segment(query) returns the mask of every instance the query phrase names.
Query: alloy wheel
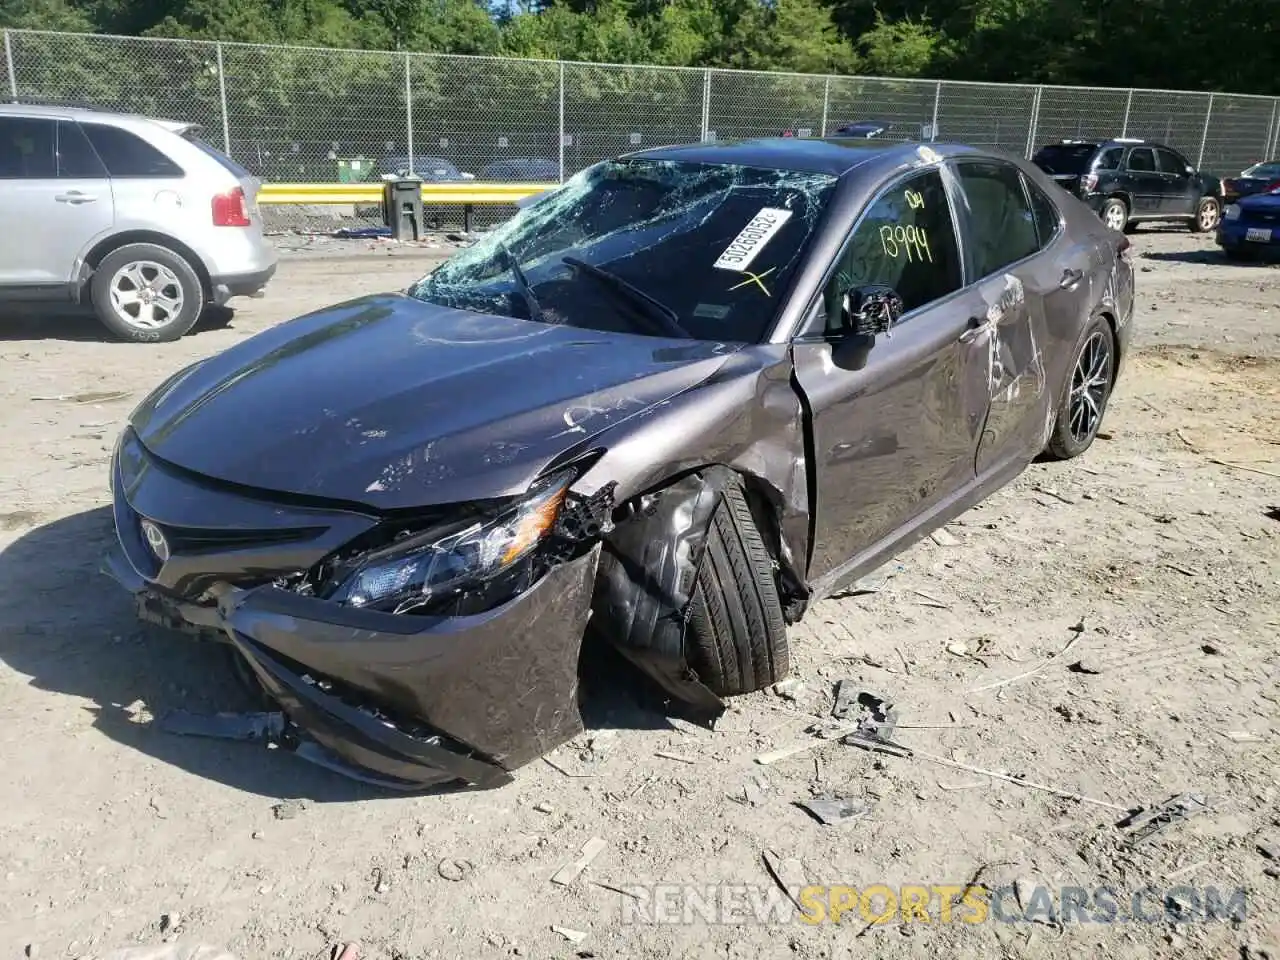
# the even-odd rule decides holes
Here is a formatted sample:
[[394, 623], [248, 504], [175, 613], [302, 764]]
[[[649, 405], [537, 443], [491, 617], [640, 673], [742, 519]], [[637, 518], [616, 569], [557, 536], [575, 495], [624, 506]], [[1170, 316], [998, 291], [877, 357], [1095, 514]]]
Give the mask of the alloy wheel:
[[112, 309], [121, 321], [133, 327], [144, 329], [156, 329], [164, 327], [174, 321], [182, 311], [185, 299], [181, 282], [175, 272], [163, 264], [152, 261], [137, 261], [122, 265], [112, 277], [109, 288]]
[[1091, 335], [1082, 349], [1072, 374], [1070, 401], [1070, 429], [1072, 437], [1077, 443], [1082, 443], [1092, 438], [1099, 428], [1111, 385], [1113, 361], [1110, 341], [1106, 333], [1100, 330]]
[[1200, 229], [1206, 232], [1216, 226], [1218, 219], [1218, 208], [1216, 204], [1212, 203], [1206, 203], [1200, 208], [1198, 216]]
[[1112, 203], [1106, 208], [1104, 221], [1106, 226], [1110, 229], [1118, 232], [1124, 228], [1126, 216], [1123, 206], [1118, 203]]

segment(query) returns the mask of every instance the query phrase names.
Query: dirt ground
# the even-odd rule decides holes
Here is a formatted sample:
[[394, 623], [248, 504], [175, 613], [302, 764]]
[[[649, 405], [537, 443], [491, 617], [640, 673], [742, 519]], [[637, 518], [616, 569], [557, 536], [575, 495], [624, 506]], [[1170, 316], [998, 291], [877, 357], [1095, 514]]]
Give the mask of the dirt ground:
[[[27, 315], [0, 319], [4, 450], [0, 481], [0, 944], [4, 956], [77, 957], [166, 937], [224, 945], [242, 958], [321, 957], [337, 942], [360, 941], [363, 957], [1047, 957], [1276, 957], [1280, 942], [1280, 605], [1280, 269], [1226, 264], [1206, 238], [1147, 229], [1134, 237], [1140, 268], [1136, 344], [1099, 441], [1082, 460], [1034, 466], [1018, 481], [890, 565], [877, 591], [821, 602], [791, 634], [797, 688], [740, 699], [715, 733], [672, 726], [638, 699], [629, 674], [595, 689], [590, 734], [493, 792], [386, 798], [277, 750], [170, 736], [148, 725], [173, 707], [212, 712], [245, 706], [219, 651], [138, 626], [126, 598], [96, 567], [111, 538], [105, 462], [130, 407], [172, 370], [297, 313], [358, 294], [404, 286], [447, 250], [285, 239], [281, 271], [264, 299], [243, 303], [229, 325], [152, 348], [106, 343], [91, 319]], [[935, 922], [869, 922], [857, 906], [835, 923], [651, 923], [636, 922], [639, 884], [736, 884], [746, 898], [774, 896], [765, 850], [813, 884], [1017, 885], [1019, 895], [1108, 886], [1127, 899], [1150, 884], [1152, 923]], [[872, 753], [804, 732], [832, 710], [833, 686], [840, 679], [897, 703], [897, 740], [921, 752], [909, 758]], [[1125, 809], [1203, 794], [1210, 808], [1140, 842], [1117, 825]], [[1245, 891], [1244, 915], [1172, 924], [1160, 899], [1172, 886], [1192, 915], [1198, 891]], [[859, 800], [866, 816], [823, 826], [795, 802], [830, 795]], [[606, 846], [573, 884], [550, 881], [595, 836]], [[800, 742], [813, 748], [763, 766], [759, 754]], [[936, 758], [1013, 776], [1018, 784], [936, 762]], [[1031, 783], [1088, 797], [1070, 800]]]

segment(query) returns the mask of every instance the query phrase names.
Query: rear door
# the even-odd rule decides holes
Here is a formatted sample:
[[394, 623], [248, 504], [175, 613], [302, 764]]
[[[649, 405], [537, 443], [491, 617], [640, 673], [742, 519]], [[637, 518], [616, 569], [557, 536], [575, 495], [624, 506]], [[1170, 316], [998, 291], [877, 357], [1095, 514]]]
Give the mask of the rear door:
[[[973, 344], [969, 320], [981, 306], [973, 289], [965, 289], [952, 212], [940, 172], [937, 168], [908, 174], [887, 187], [856, 222], [803, 335], [792, 344], [796, 380], [809, 405], [812, 423], [817, 494], [812, 578], [841, 577], [911, 529], [935, 505], [973, 481], [974, 449], [987, 409], [986, 344]], [[889, 284], [903, 297], [905, 312], [899, 324], [862, 352], [838, 333], [844, 292], [865, 284]]]
[[1069, 277], [1048, 275], [1040, 255], [1041, 243], [1034, 210], [1020, 170], [1012, 164], [994, 159], [953, 160], [969, 276], [974, 278], [984, 307], [978, 341], [987, 351], [986, 399], [989, 407], [975, 455], [974, 468], [977, 477], [1001, 469], [1013, 461], [1033, 459], [1043, 444], [1050, 401], [1043, 355], [1048, 339], [1045, 316], [1046, 298], [1057, 292], [1064, 278], [1079, 287], [1087, 273], [1083, 268]]
[[1154, 217], [1160, 215], [1166, 189], [1164, 180], [1158, 169], [1154, 150], [1150, 146], [1131, 147], [1125, 162], [1125, 168], [1133, 199], [1133, 208], [1131, 213], [1138, 216]]
[[1162, 213], [1172, 216], [1192, 216], [1199, 200], [1199, 195], [1191, 176], [1188, 172], [1189, 162], [1172, 149], [1159, 147], [1155, 151], [1162, 181], [1163, 191], [1160, 208]]
[[65, 292], [75, 272], [77, 254], [97, 236], [109, 230], [113, 221], [113, 200], [110, 186], [95, 155], [71, 123], [52, 118], [0, 116], [0, 215], [0, 285], [24, 288], [27, 293]]

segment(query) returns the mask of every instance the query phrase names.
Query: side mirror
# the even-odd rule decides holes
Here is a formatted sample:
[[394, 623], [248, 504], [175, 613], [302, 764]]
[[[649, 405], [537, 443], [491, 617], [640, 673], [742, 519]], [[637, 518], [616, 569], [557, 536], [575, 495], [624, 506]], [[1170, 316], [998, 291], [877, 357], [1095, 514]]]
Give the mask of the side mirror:
[[902, 299], [894, 289], [886, 285], [868, 285], [849, 289], [843, 297], [841, 325], [844, 334], [859, 337], [874, 338], [877, 334], [888, 333], [905, 312]]

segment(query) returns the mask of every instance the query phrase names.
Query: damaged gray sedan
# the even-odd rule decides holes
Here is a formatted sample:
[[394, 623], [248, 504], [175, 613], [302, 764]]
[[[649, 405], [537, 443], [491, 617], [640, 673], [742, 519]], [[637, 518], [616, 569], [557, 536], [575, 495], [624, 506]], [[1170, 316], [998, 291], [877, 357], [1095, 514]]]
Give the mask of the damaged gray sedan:
[[594, 166], [543, 196], [404, 293], [364, 297], [281, 324], [172, 376], [135, 410], [111, 460], [117, 539], [107, 570], [135, 595], [144, 618], [221, 637], [288, 718], [281, 735], [336, 770], [407, 791], [454, 780], [487, 787], [580, 731], [579, 661], [584, 641], [610, 643], [674, 699], [707, 716], [724, 709], [723, 698], [764, 688], [788, 675], [787, 628], [813, 603], [862, 575], [1014, 478], [1037, 456], [1076, 457], [1096, 438], [1129, 337], [1134, 288], [1126, 241], [1024, 161], [960, 146], [778, 139], [648, 150]]

